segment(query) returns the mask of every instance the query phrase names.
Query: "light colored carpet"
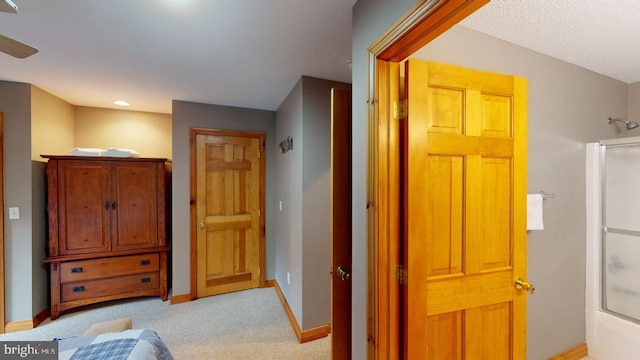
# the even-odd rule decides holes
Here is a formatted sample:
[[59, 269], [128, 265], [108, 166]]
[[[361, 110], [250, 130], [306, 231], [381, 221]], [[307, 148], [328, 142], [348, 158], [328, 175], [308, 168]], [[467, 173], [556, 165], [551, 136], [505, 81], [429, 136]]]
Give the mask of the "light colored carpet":
[[23, 340], [48, 340], [81, 335], [92, 323], [127, 317], [131, 317], [133, 321], [133, 328], [145, 328], [155, 330], [163, 340], [176, 360], [205, 359], [273, 359], [284, 360], [289, 359], [326, 360], [330, 359], [330, 336], [325, 338], [303, 344], [299, 343], [274, 288], [265, 288], [232, 293], [204, 298], [182, 304], [172, 305], [157, 298], [142, 298], [106, 303], [84, 308], [78, 311], [65, 313], [55, 321], [48, 319], [35, 329], [31, 330], [0, 335], [0, 341]]

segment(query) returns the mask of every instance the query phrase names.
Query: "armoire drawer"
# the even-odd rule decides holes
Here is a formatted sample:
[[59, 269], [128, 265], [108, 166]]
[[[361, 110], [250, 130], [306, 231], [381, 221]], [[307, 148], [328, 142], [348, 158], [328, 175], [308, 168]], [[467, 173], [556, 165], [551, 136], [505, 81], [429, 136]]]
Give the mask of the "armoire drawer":
[[159, 269], [159, 256], [156, 252], [150, 254], [136, 255], [74, 261], [60, 263], [60, 282], [64, 283], [118, 276], [158, 271]]
[[74, 282], [61, 284], [61, 301], [64, 302], [126, 293], [139, 291], [159, 289], [159, 272], [144, 273], [133, 275], [115, 277], [100, 279]]

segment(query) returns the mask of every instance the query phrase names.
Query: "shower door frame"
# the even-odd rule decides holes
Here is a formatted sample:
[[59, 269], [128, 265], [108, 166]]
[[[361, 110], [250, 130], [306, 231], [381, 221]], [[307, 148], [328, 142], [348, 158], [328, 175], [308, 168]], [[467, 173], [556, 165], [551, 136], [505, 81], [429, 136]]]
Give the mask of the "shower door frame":
[[632, 358], [640, 352], [640, 324], [624, 319], [617, 314], [604, 310], [603, 295], [603, 266], [604, 261], [603, 244], [603, 207], [604, 195], [603, 191], [604, 177], [604, 157], [603, 146], [640, 145], [640, 136], [608, 140], [602, 140], [597, 143], [589, 143], [586, 147], [586, 203], [587, 207], [586, 222], [586, 292], [585, 296], [586, 338], [589, 350], [589, 355], [597, 359], [618, 360], [626, 360]]
[[[612, 228], [608, 227], [606, 208], [607, 200], [606, 184], [607, 178], [607, 148], [634, 147], [640, 148], [640, 137], [626, 138], [610, 140], [600, 140], [600, 162], [601, 214], [600, 262], [600, 310], [607, 313], [625, 320], [640, 324], [640, 319], [611, 310], [608, 305], [607, 292], [604, 290], [607, 289], [607, 275], [605, 267], [607, 263], [607, 251], [608, 233], [640, 237], [637, 231]], [[632, 139], [637, 139], [637, 141], [629, 141]]]

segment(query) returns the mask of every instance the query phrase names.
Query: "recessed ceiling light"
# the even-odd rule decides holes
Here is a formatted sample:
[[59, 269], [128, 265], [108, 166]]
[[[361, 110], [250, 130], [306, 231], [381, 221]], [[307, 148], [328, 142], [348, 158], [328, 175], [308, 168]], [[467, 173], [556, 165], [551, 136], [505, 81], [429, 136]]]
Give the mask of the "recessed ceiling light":
[[115, 104], [121, 106], [129, 106], [131, 105], [127, 102], [122, 100], [117, 100], [112, 102]]

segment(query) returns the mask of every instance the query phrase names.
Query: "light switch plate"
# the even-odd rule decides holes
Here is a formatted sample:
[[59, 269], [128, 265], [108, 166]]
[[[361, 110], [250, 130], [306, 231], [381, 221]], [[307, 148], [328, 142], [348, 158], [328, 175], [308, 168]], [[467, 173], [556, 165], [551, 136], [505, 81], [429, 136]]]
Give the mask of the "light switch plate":
[[9, 219], [11, 220], [16, 219], [20, 219], [20, 214], [19, 207], [9, 207]]

